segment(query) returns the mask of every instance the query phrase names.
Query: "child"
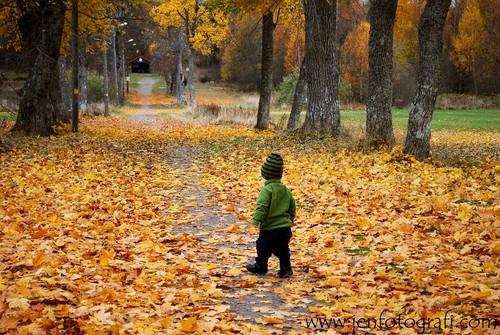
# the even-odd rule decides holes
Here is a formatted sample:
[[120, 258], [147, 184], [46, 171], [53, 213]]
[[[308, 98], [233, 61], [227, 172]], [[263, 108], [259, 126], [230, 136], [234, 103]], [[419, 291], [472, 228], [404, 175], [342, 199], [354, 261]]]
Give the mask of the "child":
[[279, 258], [280, 264], [279, 277], [284, 278], [289, 277], [293, 274], [290, 261], [290, 251], [288, 245], [292, 235], [291, 226], [295, 217], [296, 211], [295, 201], [291, 193], [287, 187], [281, 183], [283, 171], [283, 158], [278, 154], [272, 152], [267, 158], [261, 168], [261, 174], [265, 181], [265, 185], [259, 195], [255, 212], [252, 219], [252, 223], [258, 225], [260, 230], [259, 237], [256, 242], [257, 255], [255, 264], [248, 264], [246, 268], [250, 272], [258, 274], [265, 274], [268, 270], [268, 260], [273, 254]]

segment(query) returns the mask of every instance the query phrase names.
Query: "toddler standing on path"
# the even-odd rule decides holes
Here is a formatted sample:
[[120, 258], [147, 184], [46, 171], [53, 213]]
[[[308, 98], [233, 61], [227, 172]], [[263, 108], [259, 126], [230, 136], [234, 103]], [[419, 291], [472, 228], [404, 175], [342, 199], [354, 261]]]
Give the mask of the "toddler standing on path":
[[283, 174], [283, 159], [278, 153], [272, 153], [267, 158], [261, 168], [261, 174], [265, 181], [265, 185], [259, 195], [255, 212], [252, 219], [252, 223], [258, 225], [260, 230], [259, 237], [256, 242], [257, 255], [255, 264], [248, 264], [246, 268], [250, 272], [258, 274], [265, 274], [268, 270], [268, 260], [273, 254], [279, 258], [280, 264], [280, 269], [277, 275], [282, 278], [289, 277], [293, 274], [290, 259], [290, 251], [288, 245], [292, 235], [291, 226], [294, 220], [296, 212], [295, 201], [289, 189], [280, 182]]

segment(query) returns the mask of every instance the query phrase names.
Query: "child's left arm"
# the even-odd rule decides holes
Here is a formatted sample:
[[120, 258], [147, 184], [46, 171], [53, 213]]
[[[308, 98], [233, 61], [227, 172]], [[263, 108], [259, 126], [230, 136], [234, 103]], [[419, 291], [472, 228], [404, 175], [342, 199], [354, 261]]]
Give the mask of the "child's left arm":
[[267, 217], [271, 198], [271, 193], [268, 189], [264, 188], [260, 193], [258, 198], [257, 201], [257, 205], [252, 219], [252, 223], [256, 225], [258, 225]]

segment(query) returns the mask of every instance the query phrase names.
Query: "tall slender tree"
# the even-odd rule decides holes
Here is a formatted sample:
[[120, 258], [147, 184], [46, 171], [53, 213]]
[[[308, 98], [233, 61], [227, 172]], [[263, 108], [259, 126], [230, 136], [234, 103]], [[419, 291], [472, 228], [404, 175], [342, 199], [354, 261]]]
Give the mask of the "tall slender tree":
[[304, 126], [304, 130], [315, 130], [336, 135], [340, 132], [339, 66], [337, 55], [336, 23], [337, 13], [337, 0], [303, 0], [306, 32], [306, 62], [308, 94], [308, 107]]
[[307, 78], [306, 75], [305, 61], [303, 60], [302, 64], [299, 71], [299, 76], [295, 88], [292, 106], [289, 119], [288, 118], [287, 129], [290, 130], [294, 130], [299, 127], [300, 115], [304, 104], [305, 98]]
[[176, 94], [177, 104], [181, 105], [185, 103], [184, 86], [183, 62], [184, 42], [184, 33], [182, 28], [180, 28], [178, 34], [177, 46], [176, 51], [176, 91], [175, 89]]
[[111, 62], [112, 72], [111, 70], [112, 78], [113, 90], [114, 102], [116, 105], [120, 105], [120, 98], [119, 91], [120, 93], [119, 85], [118, 62], [117, 38], [116, 28], [114, 28], [112, 32], [111, 43]]
[[[214, 46], [218, 46], [224, 40], [227, 21], [225, 13], [217, 8], [209, 6], [209, 3], [201, 0], [161, 0], [149, 10], [154, 21], [158, 23], [162, 28], [176, 28], [185, 35], [182, 38], [188, 49], [188, 62], [189, 66], [188, 81], [188, 86], [190, 90], [190, 96], [188, 102], [190, 107], [194, 107], [196, 103], [195, 98], [194, 75], [194, 57], [196, 52], [206, 55], [211, 53]], [[178, 82], [177, 87], [183, 84]], [[180, 63], [181, 58], [177, 59]], [[177, 93], [179, 99], [179, 90]]]
[[393, 35], [397, 6], [397, 0], [371, 0], [369, 12], [370, 25], [369, 42], [369, 75], [367, 105], [366, 134], [367, 140], [369, 144], [374, 145], [386, 144], [391, 145], [394, 141], [391, 107], [392, 107], [392, 83], [393, 61]]
[[440, 74], [441, 56], [443, 44], [443, 32], [445, 20], [452, 0], [428, 0], [420, 19], [418, 36], [419, 38], [419, 60], [417, 74], [417, 91], [411, 105], [404, 151], [410, 154], [415, 155], [417, 159], [424, 160], [429, 156], [430, 150], [431, 124], [434, 106], [437, 97]]
[[261, 67], [261, 72], [260, 95], [258, 108], [256, 128], [259, 129], [266, 129], [269, 127], [271, 98], [273, 85], [273, 56], [274, 52], [273, 43], [274, 38], [273, 38], [275, 26], [273, 15], [273, 11], [267, 11], [262, 17], [262, 44]]
[[109, 72], [108, 66], [107, 45], [105, 45], [102, 52], [103, 54], [103, 86], [104, 92], [103, 96], [104, 108], [104, 113], [105, 117], [110, 115], [109, 110], [109, 79], [108, 70]]

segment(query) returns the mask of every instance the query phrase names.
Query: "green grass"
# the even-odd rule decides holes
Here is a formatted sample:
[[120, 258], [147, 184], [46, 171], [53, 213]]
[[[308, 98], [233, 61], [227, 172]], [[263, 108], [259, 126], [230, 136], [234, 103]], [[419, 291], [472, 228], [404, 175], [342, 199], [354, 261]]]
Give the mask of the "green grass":
[[152, 90], [154, 95], [155, 94], [166, 94], [167, 90], [166, 82], [165, 81], [163, 78], [158, 77], [157, 81], [154, 84]]
[[134, 88], [139, 86], [139, 82], [140, 82], [142, 78], [147, 77], [156, 77], [159, 75], [153, 74], [134, 73], [130, 73], [130, 77], [129, 86]]
[[11, 113], [1, 112], [0, 113], [0, 121], [6, 120], [9, 121], [15, 121], [16, 117], [16, 115]]
[[[435, 110], [433, 115], [432, 128], [435, 130], [473, 130], [500, 131], [500, 109], [484, 109], [476, 110], [471, 109], [467, 110]], [[366, 120], [366, 112], [362, 110], [356, 110], [352, 111], [341, 111], [341, 120], [350, 122], [363, 126]], [[400, 109], [393, 109], [393, 124], [395, 128], [406, 128], [407, 124], [409, 111]], [[289, 112], [279, 111], [271, 113], [274, 119], [280, 119], [283, 114]], [[303, 114], [302, 119], [305, 118]]]

